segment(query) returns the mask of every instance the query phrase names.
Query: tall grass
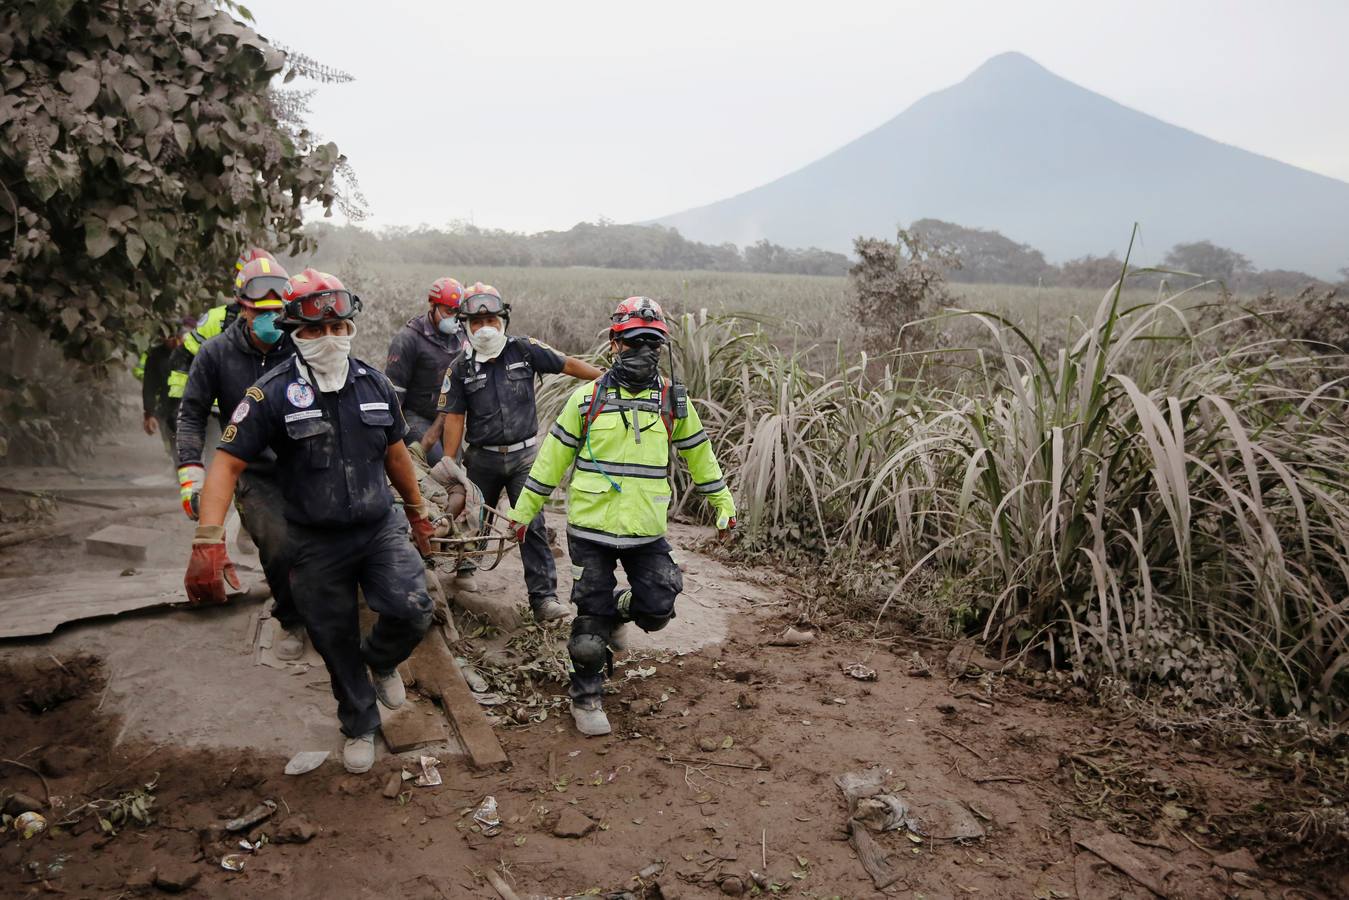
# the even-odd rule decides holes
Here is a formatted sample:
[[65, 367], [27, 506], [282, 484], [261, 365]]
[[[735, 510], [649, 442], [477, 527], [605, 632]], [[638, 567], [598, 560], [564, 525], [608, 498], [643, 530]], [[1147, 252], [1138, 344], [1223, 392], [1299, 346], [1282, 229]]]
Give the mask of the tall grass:
[[685, 350], [688, 379], [713, 409], [719, 445], [747, 515], [750, 543], [809, 542], [836, 558], [894, 560], [902, 576], [873, 611], [879, 619], [919, 574], [936, 572], [966, 587], [982, 635], [1007, 650], [1040, 649], [1074, 665], [1213, 695], [1243, 694], [1275, 706], [1325, 715], [1344, 711], [1349, 678], [1349, 447], [1341, 358], [1320, 355], [1298, 345], [1254, 342], [1228, 347], [1213, 338], [1229, 324], [1177, 294], [1126, 306], [1124, 292], [1113, 289], [1074, 342], [1049, 353], [1022, 327], [992, 313], [952, 312], [983, 330], [989, 347], [965, 351], [963, 372], [952, 378], [951, 350], [936, 367], [930, 353], [851, 363], [841, 356], [828, 371], [811, 371], [767, 340], [734, 335], [735, 323], [685, 320], [686, 344], [728, 347], [725, 353]]

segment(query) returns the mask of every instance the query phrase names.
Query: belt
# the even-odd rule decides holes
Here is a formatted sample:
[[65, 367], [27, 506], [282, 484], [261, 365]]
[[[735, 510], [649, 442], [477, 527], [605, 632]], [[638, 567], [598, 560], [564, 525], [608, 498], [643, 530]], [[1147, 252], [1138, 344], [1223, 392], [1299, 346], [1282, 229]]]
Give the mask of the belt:
[[506, 445], [485, 445], [469, 444], [471, 449], [481, 450], [491, 452], [504, 454], [536, 446], [537, 444], [537, 437], [531, 437], [523, 441], [517, 443]]

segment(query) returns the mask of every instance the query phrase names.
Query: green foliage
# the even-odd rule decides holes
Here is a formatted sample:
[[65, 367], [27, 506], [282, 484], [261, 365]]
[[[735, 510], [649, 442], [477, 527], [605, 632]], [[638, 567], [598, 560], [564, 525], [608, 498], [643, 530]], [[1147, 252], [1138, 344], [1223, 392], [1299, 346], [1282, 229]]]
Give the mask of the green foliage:
[[279, 124], [268, 84], [287, 67], [287, 55], [208, 0], [18, 0], [0, 13], [0, 57], [4, 90], [0, 105], [0, 312], [26, 319], [59, 343], [68, 357], [101, 367], [120, 354], [144, 350], [179, 313], [200, 310], [215, 302], [241, 245], [255, 242], [299, 251], [307, 245], [301, 229], [301, 205], [313, 202], [330, 209], [336, 198], [334, 172], [343, 160], [334, 144], [317, 144], [308, 132]]

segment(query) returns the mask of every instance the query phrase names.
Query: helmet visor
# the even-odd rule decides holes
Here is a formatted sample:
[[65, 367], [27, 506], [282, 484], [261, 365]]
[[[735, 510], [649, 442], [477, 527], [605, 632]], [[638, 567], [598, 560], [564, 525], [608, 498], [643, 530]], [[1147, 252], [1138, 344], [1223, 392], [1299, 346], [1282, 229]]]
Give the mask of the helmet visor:
[[310, 294], [292, 301], [287, 305], [290, 316], [300, 321], [312, 323], [320, 322], [326, 319], [344, 319], [351, 318], [359, 308], [359, 300], [346, 290], [334, 290]]
[[262, 275], [251, 279], [242, 286], [241, 295], [244, 299], [256, 301], [272, 297], [279, 300], [284, 293], [287, 283], [287, 277]]
[[637, 320], [648, 323], [657, 322], [664, 323], [663, 317], [655, 310], [649, 307], [641, 307], [636, 309], [617, 312], [611, 316], [611, 320], [614, 325], [622, 325]]
[[487, 315], [493, 315], [500, 316], [505, 312], [505, 307], [501, 298], [493, 294], [481, 293], [464, 298], [461, 302], [459, 308], [460, 314], [468, 316]]

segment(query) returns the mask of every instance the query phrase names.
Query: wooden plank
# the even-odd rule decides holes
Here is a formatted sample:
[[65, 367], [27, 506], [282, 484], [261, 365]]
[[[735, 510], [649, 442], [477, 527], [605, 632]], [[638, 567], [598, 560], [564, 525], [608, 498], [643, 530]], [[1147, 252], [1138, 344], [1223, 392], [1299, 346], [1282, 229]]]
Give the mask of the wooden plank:
[[96, 587], [89, 582], [66, 588], [50, 589], [51, 578], [6, 579], [0, 582], [0, 638], [37, 636], [52, 633], [60, 624], [82, 619], [119, 614], [144, 608], [185, 602], [183, 575], [172, 572], [162, 572], [141, 577], [108, 578]]
[[471, 764], [476, 768], [498, 767], [509, 762], [508, 758], [468, 685], [440, 631], [433, 628], [420, 643], [409, 661], [416, 683], [427, 693], [439, 698], [446, 713], [469, 757]]
[[110, 524], [85, 537], [85, 548], [88, 553], [137, 562], [143, 562], [147, 557], [148, 547], [162, 540], [162, 532], [119, 524]]
[[389, 710], [377, 703], [380, 715], [382, 734], [391, 751], [397, 753], [435, 744], [447, 744], [450, 740], [449, 726], [442, 712], [429, 702], [418, 703], [410, 693], [404, 704], [396, 710]]

